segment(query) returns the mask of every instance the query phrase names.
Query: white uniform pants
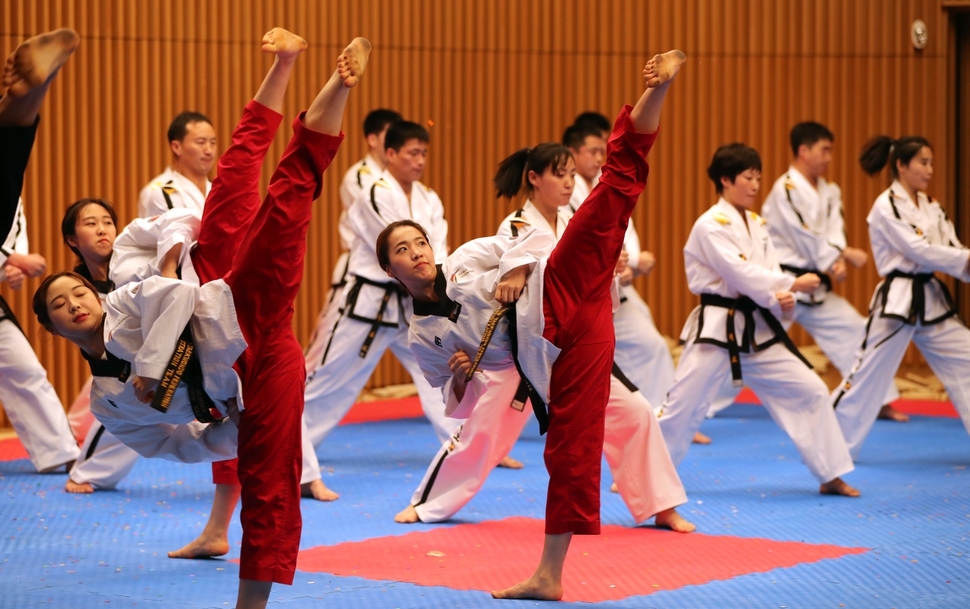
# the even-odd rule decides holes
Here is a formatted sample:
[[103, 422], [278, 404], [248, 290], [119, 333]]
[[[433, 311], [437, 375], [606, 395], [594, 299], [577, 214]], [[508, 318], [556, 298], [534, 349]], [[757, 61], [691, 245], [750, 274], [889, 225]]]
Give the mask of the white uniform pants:
[[[509, 452], [532, 413], [532, 407], [527, 401], [521, 411], [511, 406], [521, 378], [513, 367], [502, 371], [483, 372], [488, 388], [466, 421], [441, 448], [433, 460], [411, 500], [422, 522], [437, 522], [451, 518], [478, 492], [488, 475]], [[638, 525], [659, 512], [686, 503], [687, 497], [669, 455], [652, 408], [639, 392], [631, 392], [616, 377], [611, 377], [611, 393], [605, 414], [604, 452], [621, 496]]]
[[[858, 348], [865, 334], [866, 321], [849, 302], [837, 294], [829, 292], [821, 304], [814, 306], [797, 304], [791, 321], [783, 322], [787, 331], [793, 323], [798, 323], [808, 332], [825, 355], [844, 377], [849, 374], [858, 356]], [[889, 404], [900, 398], [894, 383], [890, 383], [885, 394], [882, 404]], [[733, 399], [725, 404], [723, 399], [716, 399], [707, 416], [711, 416], [733, 403]], [[725, 398], [733, 392], [729, 389], [725, 389], [719, 394]], [[737, 389], [733, 394], [736, 398]]]
[[[744, 383], [755, 391], [774, 421], [789, 435], [811, 473], [823, 484], [854, 470], [854, 466], [827, 397], [828, 391], [822, 380], [783, 345], [776, 344], [762, 351], [740, 355]], [[694, 435], [698, 431], [712, 400], [731, 377], [728, 351], [715, 345], [693, 342], [686, 346], [677, 369], [675, 381], [660, 417], [660, 425], [674, 463], [679, 465], [686, 455]]]
[[970, 433], [970, 330], [954, 317], [934, 325], [908, 325], [898, 320], [881, 317], [881, 307], [874, 312], [866, 341], [866, 347], [857, 360], [850, 374], [831, 395], [837, 418], [853, 458], [858, 456], [862, 446], [878, 415], [882, 402], [872, 397], [884, 395], [887, 387], [891, 386], [910, 340], [914, 342], [935, 374], [944, 385], [966, 428]]
[[62, 404], [27, 339], [11, 320], [0, 320], [0, 401], [32, 463], [38, 471], [44, 471], [76, 459], [79, 454], [79, 449], [72, 433]]
[[[383, 327], [378, 330], [365, 358], [359, 357], [359, 352], [371, 328], [371, 324], [344, 317], [338, 306], [328, 306], [326, 314], [322, 316], [313, 341], [306, 352], [307, 374], [304, 417], [313, 446], [318, 446], [352, 407], [386, 350], [390, 349], [411, 376], [417, 389], [425, 415], [431, 423], [440, 441], [444, 442], [459, 425], [459, 421], [444, 416], [445, 407], [440, 389], [433, 388], [425, 378], [407, 344], [408, 327], [402, 323], [400, 328]], [[347, 289], [347, 285], [336, 295], [340, 302], [345, 302]]]
[[616, 341], [614, 360], [621, 370], [637, 387], [650, 404], [657, 407], [666, 399], [666, 395], [673, 382], [674, 372], [673, 360], [666, 341], [656, 328], [649, 307], [635, 290], [626, 290], [627, 297], [613, 316]]

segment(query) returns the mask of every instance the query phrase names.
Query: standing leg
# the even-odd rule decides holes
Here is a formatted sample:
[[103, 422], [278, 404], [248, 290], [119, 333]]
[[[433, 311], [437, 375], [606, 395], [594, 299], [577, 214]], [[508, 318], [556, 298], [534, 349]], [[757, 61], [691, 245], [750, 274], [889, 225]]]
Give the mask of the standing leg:
[[970, 434], [970, 330], [956, 318], [950, 318], [936, 325], [919, 327], [912, 338], [935, 374], [943, 384], [966, 429]]
[[613, 316], [616, 344], [615, 359], [616, 363], [637, 387], [650, 404], [659, 407], [665, 399], [667, 392], [673, 383], [675, 367], [667, 342], [654, 325], [649, 309], [644, 301], [635, 290], [628, 290], [626, 299]]
[[125, 478], [140, 458], [138, 454], [119, 440], [97, 421], [91, 428], [81, 448], [80, 455], [69, 473], [69, 478], [65, 486], [65, 491], [71, 493], [90, 493], [96, 490], [114, 489], [121, 480]]

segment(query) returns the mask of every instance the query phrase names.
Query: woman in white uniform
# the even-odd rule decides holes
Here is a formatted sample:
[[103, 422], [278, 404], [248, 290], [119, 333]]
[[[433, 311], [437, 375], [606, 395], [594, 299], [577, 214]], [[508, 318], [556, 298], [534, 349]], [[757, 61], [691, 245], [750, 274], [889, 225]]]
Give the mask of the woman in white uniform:
[[933, 174], [933, 149], [925, 137], [911, 136], [894, 140], [886, 135], [868, 141], [859, 159], [863, 169], [872, 176], [878, 174], [888, 163], [893, 180], [889, 188], [878, 196], [867, 218], [872, 252], [878, 272], [884, 279], [877, 287], [871, 301], [866, 333], [853, 369], [832, 394], [832, 404], [853, 457], [857, 457], [882, 405], [880, 399], [890, 387], [910, 340], [915, 343], [936, 375], [944, 385], [965, 426], [970, 431], [970, 332], [958, 318], [948, 289], [933, 273], [940, 272], [965, 282], [970, 280], [970, 251], [959, 242], [953, 225], [940, 204], [924, 193]]

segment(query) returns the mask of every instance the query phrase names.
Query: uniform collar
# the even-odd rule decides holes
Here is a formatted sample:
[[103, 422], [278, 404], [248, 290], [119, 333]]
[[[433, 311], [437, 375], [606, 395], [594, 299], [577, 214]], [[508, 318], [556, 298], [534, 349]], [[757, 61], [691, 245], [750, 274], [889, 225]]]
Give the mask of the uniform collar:
[[[909, 196], [908, 192], [899, 180], [894, 180], [889, 190], [896, 201], [902, 200], [908, 202], [911, 206], [916, 207], [916, 203]], [[926, 194], [920, 191], [917, 191], [917, 196], [921, 203], [929, 202]]]
[[447, 285], [447, 279], [444, 275], [441, 264], [436, 265], [437, 273], [435, 279], [434, 289], [438, 299], [436, 302], [428, 302], [412, 299], [413, 311], [414, 315], [423, 316], [436, 316], [449, 318], [451, 321], [456, 322], [461, 309], [461, 305], [451, 300], [448, 296], [446, 291]]

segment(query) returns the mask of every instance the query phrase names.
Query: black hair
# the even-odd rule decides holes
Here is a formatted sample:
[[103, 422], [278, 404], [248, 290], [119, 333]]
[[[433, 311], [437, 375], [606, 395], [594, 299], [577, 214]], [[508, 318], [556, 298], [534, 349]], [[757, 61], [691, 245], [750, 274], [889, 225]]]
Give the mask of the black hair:
[[585, 143], [586, 138], [590, 136], [601, 138], [603, 134], [601, 130], [589, 124], [575, 124], [567, 128], [564, 132], [562, 138], [562, 144], [569, 148], [578, 151]]
[[418, 223], [412, 220], [407, 219], [394, 222], [388, 225], [379, 235], [375, 244], [375, 248], [379, 264], [385, 272], [390, 268], [390, 263], [389, 240], [392, 233], [398, 228], [407, 226], [414, 228], [423, 234], [426, 240], [430, 243], [430, 239], [426, 230]]
[[821, 140], [828, 140], [834, 143], [834, 136], [828, 128], [818, 122], [808, 121], [796, 124], [790, 131], [790, 142], [792, 150], [794, 156], [798, 157], [798, 150], [801, 145], [811, 147]]
[[96, 295], [99, 293], [96, 287], [87, 279], [78, 273], [67, 271], [53, 274], [44, 279], [44, 280], [35, 292], [32, 301], [32, 309], [37, 318], [39, 323], [51, 334], [55, 334], [55, 330], [51, 321], [46, 300], [47, 294], [52, 283], [58, 279], [64, 277], [71, 277], [76, 279], [82, 283]]
[[723, 194], [723, 186], [720, 178], [727, 178], [733, 183], [739, 174], [750, 169], [761, 171], [762, 167], [760, 156], [756, 150], [742, 143], [732, 143], [721, 146], [717, 149], [707, 170], [708, 177], [714, 182], [717, 194]]
[[385, 138], [385, 150], [392, 149], [398, 152], [409, 140], [416, 139], [424, 144], [430, 142], [430, 136], [427, 130], [422, 126], [413, 122], [402, 120], [398, 120], [389, 125]]
[[167, 134], [169, 142], [178, 141], [182, 141], [185, 137], [187, 133], [187, 127], [190, 123], [199, 122], [207, 123], [211, 126], [211, 121], [204, 115], [198, 112], [190, 111], [184, 111], [177, 115], [170, 124]]
[[118, 227], [118, 218], [115, 210], [110, 202], [104, 199], [92, 198], [85, 198], [72, 203], [67, 209], [61, 223], [61, 230], [64, 243], [80, 258], [83, 264], [83, 258], [80, 251], [68, 242], [68, 237], [76, 237], [76, 228], [79, 215], [85, 206], [91, 204], [95, 204], [104, 208], [109, 214], [115, 226]]
[[589, 111], [579, 114], [574, 121], [574, 125], [578, 126], [583, 125], [590, 126], [600, 131], [604, 136], [612, 131], [612, 123], [605, 115], [595, 112]]
[[368, 113], [363, 122], [363, 130], [365, 137], [372, 134], [378, 135], [393, 122], [404, 120], [398, 112], [387, 109], [377, 109]]
[[878, 174], [889, 162], [890, 169], [894, 178], [898, 178], [897, 161], [901, 161], [904, 165], [908, 165], [924, 146], [932, 150], [932, 146], [926, 138], [919, 136], [906, 136], [894, 141], [890, 136], [883, 135], [872, 138], [864, 145], [859, 157], [860, 164], [865, 172], [870, 175]]
[[557, 171], [562, 171], [573, 155], [566, 146], [552, 142], [548, 142], [539, 145], [534, 148], [523, 148], [501, 161], [492, 182], [497, 189], [497, 198], [505, 197], [511, 199], [525, 186], [528, 192], [532, 192], [532, 185], [525, 179], [529, 171], [534, 171], [541, 176], [548, 168]]

